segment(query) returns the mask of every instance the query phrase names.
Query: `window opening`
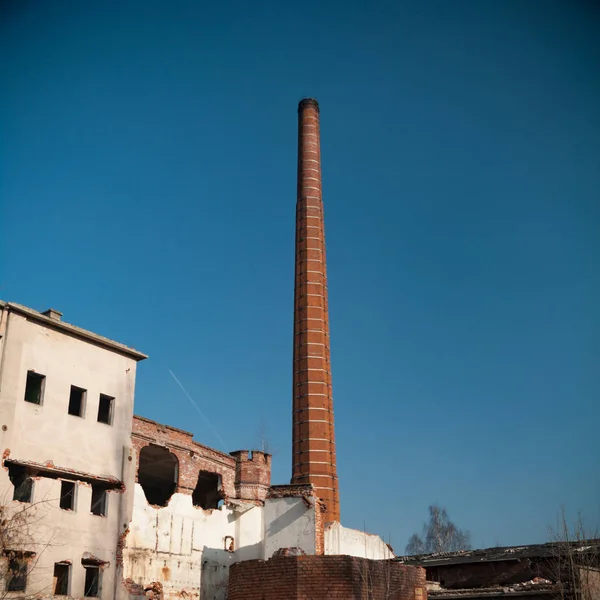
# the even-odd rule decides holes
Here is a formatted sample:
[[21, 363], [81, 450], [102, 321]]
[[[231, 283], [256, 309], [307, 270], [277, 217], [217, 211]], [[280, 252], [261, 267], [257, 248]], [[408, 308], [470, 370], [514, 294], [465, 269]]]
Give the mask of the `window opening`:
[[66, 562], [54, 563], [54, 595], [69, 595], [70, 564]]
[[85, 578], [84, 597], [99, 597], [100, 587], [100, 567], [95, 564], [84, 564], [85, 574]]
[[106, 516], [107, 500], [107, 492], [106, 488], [98, 486], [92, 485], [91, 513], [98, 516]]
[[8, 550], [3, 553], [8, 560], [5, 583], [5, 587], [6, 591], [22, 592], [26, 591], [28, 570], [28, 560], [35, 555], [31, 552], [26, 552]]
[[75, 416], [82, 417], [84, 416], [85, 403], [86, 395], [86, 390], [72, 385], [70, 389], [70, 393], [68, 410], [68, 414]]
[[178, 478], [178, 462], [176, 456], [166, 448], [152, 444], [141, 448], [140, 455], [138, 473], [138, 482], [142, 487], [147, 500], [149, 504], [161, 506], [166, 506], [176, 489]]
[[199, 471], [198, 480], [192, 495], [192, 501], [195, 506], [199, 506], [204, 509], [215, 509], [219, 508], [222, 502], [221, 479], [221, 475], [206, 471]]
[[33, 480], [26, 468], [20, 465], [8, 464], [9, 478], [14, 487], [13, 500], [21, 502], [29, 503], [33, 501]]
[[39, 405], [43, 404], [42, 403], [45, 380], [45, 376], [34, 372], [35, 371], [28, 371], [27, 374], [26, 386], [24, 400], [27, 402]]
[[70, 481], [61, 481], [60, 508], [64, 510], [75, 510], [75, 483]]
[[100, 394], [99, 404], [98, 411], [97, 420], [98, 422], [110, 425], [112, 424], [114, 398], [104, 394]]

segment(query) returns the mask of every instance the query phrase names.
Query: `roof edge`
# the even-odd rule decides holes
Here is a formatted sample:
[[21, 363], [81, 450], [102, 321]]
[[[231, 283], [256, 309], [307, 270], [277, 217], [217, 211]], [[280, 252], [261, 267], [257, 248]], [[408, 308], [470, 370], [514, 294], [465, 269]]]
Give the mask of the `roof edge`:
[[2, 301], [0, 299], [0, 307], [6, 308], [52, 328], [83, 339], [106, 349], [112, 350], [130, 357], [139, 362], [148, 358], [148, 355], [127, 346], [123, 344], [66, 322], [48, 317], [35, 310], [17, 303]]

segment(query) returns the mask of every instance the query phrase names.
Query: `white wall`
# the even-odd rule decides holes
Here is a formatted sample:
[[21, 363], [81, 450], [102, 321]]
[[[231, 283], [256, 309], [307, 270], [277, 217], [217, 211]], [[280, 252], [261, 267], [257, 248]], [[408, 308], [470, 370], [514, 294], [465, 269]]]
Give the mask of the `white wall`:
[[352, 529], [346, 528], [339, 523], [331, 523], [326, 526], [324, 538], [326, 555], [347, 555], [371, 559], [384, 559], [393, 558], [394, 555], [388, 546], [379, 536]]
[[[11, 313], [3, 350], [0, 386], [0, 420], [8, 429], [0, 432], [2, 450], [9, 448], [11, 458], [42, 463], [51, 460], [56, 466], [121, 479], [122, 473], [123, 447], [130, 447], [136, 368], [135, 360], [30, 321], [15, 313]], [[23, 401], [28, 369], [46, 376], [43, 402], [41, 406]], [[69, 392], [71, 384], [88, 390], [84, 418], [68, 415]], [[100, 393], [115, 397], [112, 426], [96, 422]]]
[[[64, 472], [78, 472], [98, 477], [110, 477], [122, 481], [131, 479], [133, 468], [127, 458], [129, 454], [136, 368], [136, 360], [27, 319], [12, 311], [6, 328], [8, 311], [2, 310], [2, 351], [0, 362], [0, 451], [11, 460], [41, 465], [50, 464]], [[34, 480], [34, 505], [12, 502], [13, 486], [5, 469], [0, 469], [0, 500], [13, 511], [28, 507], [27, 541], [20, 541], [37, 552], [35, 569], [28, 580], [28, 590], [51, 592], [54, 562], [71, 561], [71, 596], [83, 597], [85, 571], [80, 561], [86, 552], [108, 563], [102, 573], [102, 598], [113, 599], [115, 591], [116, 542], [122, 530], [121, 511], [124, 493], [109, 491], [107, 515], [102, 517], [90, 514], [91, 488], [89, 483], [78, 482], [76, 511], [65, 511], [59, 508], [60, 480], [41, 477]], [[24, 401], [27, 370], [33, 370], [46, 376], [42, 405], [35, 405]], [[68, 415], [69, 392], [72, 384], [87, 390], [84, 418]], [[114, 397], [112, 426], [96, 422], [100, 392]]]
[[281, 548], [299, 547], [310, 555], [315, 554], [316, 545], [315, 504], [308, 505], [302, 498], [290, 497], [283, 498], [269, 499], [265, 500], [265, 546], [264, 559], [269, 559], [275, 551]]
[[[125, 543], [123, 578], [145, 586], [155, 581], [162, 584], [166, 600], [180, 599], [182, 590], [193, 597], [207, 598], [221, 600], [225, 598], [229, 566], [236, 561], [270, 558], [278, 548], [300, 547], [308, 554], [315, 554], [315, 509], [300, 498], [267, 499], [263, 508], [251, 502], [236, 501], [235, 505], [226, 505], [218, 510], [203, 510], [193, 505], [191, 495], [175, 493], [165, 507], [155, 507], [148, 504], [141, 486], [135, 483], [132, 517]], [[234, 537], [235, 551], [231, 553], [225, 550], [225, 536]], [[118, 598], [130, 598], [123, 587]]]
[[[221, 585], [223, 594], [226, 589], [229, 564], [235, 561], [261, 558], [263, 554], [263, 508], [252, 503], [247, 503], [238, 507], [224, 506], [217, 510], [204, 510], [193, 505], [191, 495], [175, 493], [166, 507], [158, 508], [148, 504], [141, 486], [136, 483], [134, 490], [133, 514], [124, 552], [124, 577], [146, 586], [153, 582], [162, 582], [166, 600], [173, 598], [180, 599], [182, 589], [195, 598], [200, 594], [202, 576], [208, 572], [211, 581], [202, 587], [206, 597], [219, 597]], [[233, 536], [235, 545], [235, 553], [225, 551], [225, 536]]]

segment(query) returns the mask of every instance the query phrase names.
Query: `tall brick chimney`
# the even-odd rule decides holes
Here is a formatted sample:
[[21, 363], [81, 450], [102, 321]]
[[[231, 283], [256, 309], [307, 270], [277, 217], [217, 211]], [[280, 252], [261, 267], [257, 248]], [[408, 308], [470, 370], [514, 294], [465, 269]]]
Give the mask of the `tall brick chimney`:
[[298, 184], [297, 189], [294, 326], [293, 379], [293, 421], [292, 484], [312, 483], [318, 496], [326, 505], [325, 522], [340, 521], [338, 484], [336, 462], [331, 371], [325, 247], [320, 153], [319, 106], [315, 99], [307, 98], [299, 102], [298, 143]]

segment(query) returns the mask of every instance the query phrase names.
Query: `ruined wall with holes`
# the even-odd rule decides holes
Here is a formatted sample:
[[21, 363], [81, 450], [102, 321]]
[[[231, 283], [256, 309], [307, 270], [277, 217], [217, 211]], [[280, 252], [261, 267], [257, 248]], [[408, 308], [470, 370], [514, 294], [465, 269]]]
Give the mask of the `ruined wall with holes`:
[[338, 600], [426, 600], [427, 594], [424, 568], [408, 567], [392, 561], [375, 561], [347, 556], [318, 556], [279, 556], [266, 561], [257, 560], [242, 562], [232, 565], [230, 573], [228, 600], [313, 600], [317, 599]]
[[[270, 486], [270, 456], [257, 452], [237, 451], [228, 455], [194, 442], [192, 434], [136, 416], [133, 422], [133, 449], [132, 462], [137, 466], [136, 481], [127, 507], [129, 523], [127, 534], [123, 536], [120, 556], [122, 587], [120, 599], [143, 597], [144, 591], [153, 585], [159, 585], [164, 599], [181, 598], [184, 591], [191, 598], [222, 600], [226, 598], [230, 565], [243, 560], [268, 558], [281, 547], [298, 547], [304, 552], [313, 554], [323, 546], [322, 539], [316, 534], [318, 517], [323, 509], [311, 485], [287, 486]], [[199, 494], [199, 488], [205, 490], [211, 474], [219, 475], [218, 504], [212, 493]], [[159, 487], [165, 492], [162, 496], [156, 491]]]
[[[264, 551], [263, 538], [264, 503], [270, 484], [270, 456], [259, 452], [251, 454], [241, 451], [228, 455], [195, 442], [192, 434], [139, 417], [134, 417], [132, 435], [136, 478], [129, 506], [129, 530], [123, 540], [122, 559], [123, 598], [133, 598], [154, 582], [160, 583], [164, 598], [180, 598], [183, 592], [194, 598], [225, 598], [229, 565], [236, 560], [262, 557]], [[156, 491], [160, 486], [164, 492], [162, 496]]]
[[325, 527], [324, 536], [325, 554], [332, 555], [340, 554], [376, 560], [393, 558], [394, 554], [391, 546], [384, 542], [379, 536], [361, 531], [344, 527], [339, 523], [328, 523]]
[[[257, 558], [262, 556], [262, 528], [263, 508], [250, 503], [239, 508], [229, 505], [214, 510], [204, 510], [193, 505], [189, 494], [175, 492], [165, 507], [149, 506], [140, 484], [135, 484], [133, 513], [123, 552], [125, 588], [130, 592], [143, 589], [153, 582], [160, 582], [166, 598], [180, 598], [183, 590], [191, 597], [222, 598], [227, 586], [228, 564], [243, 558]], [[200, 595], [202, 583], [206, 593]]]
[[[0, 496], [8, 514], [21, 514], [25, 519], [19, 526], [19, 536], [10, 543], [21, 550], [35, 552], [35, 570], [27, 577], [27, 593], [52, 592], [54, 564], [60, 562], [70, 563], [69, 593], [77, 598], [83, 596], [85, 576], [82, 560], [97, 560], [101, 568], [101, 598], [114, 598], [116, 582], [116, 543], [122, 528], [120, 515], [126, 480], [133, 477], [133, 467], [127, 460], [131, 443], [131, 427], [136, 369], [136, 358], [87, 341], [60, 328], [12, 310], [4, 304], [0, 321], [0, 445], [3, 453], [0, 474]], [[39, 405], [24, 401], [27, 374], [30, 370], [45, 376], [43, 394]], [[18, 468], [33, 482], [29, 503], [13, 500], [15, 485], [10, 475]], [[91, 514], [92, 485], [98, 483], [107, 486], [105, 517]], [[114, 409], [110, 425], [97, 421], [100, 393], [114, 397]], [[72, 384], [86, 390], [80, 417], [68, 414], [70, 391]], [[61, 484], [62, 480], [74, 483], [74, 503], [69, 510], [60, 508]]]

